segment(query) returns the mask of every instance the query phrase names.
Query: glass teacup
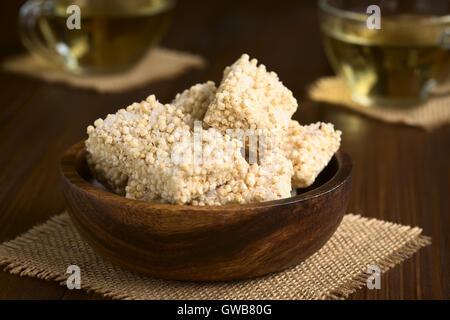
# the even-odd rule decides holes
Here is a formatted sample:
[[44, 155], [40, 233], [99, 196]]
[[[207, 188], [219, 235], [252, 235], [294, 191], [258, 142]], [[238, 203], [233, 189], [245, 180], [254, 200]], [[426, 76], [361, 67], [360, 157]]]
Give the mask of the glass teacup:
[[350, 89], [354, 100], [364, 105], [393, 106], [403, 106], [414, 105], [426, 99], [437, 82], [447, 80], [450, 73], [450, 2], [445, 0], [391, 0], [387, 1], [367, 0], [319, 0], [320, 21], [325, 50], [331, 64], [336, 73], [342, 77]]
[[175, 0], [29, 0], [22, 7], [20, 11], [19, 27], [23, 43], [28, 48], [30, 52], [59, 65], [72, 72], [79, 73], [99, 73], [120, 71], [128, 68], [135, 64], [163, 35], [168, 25]]

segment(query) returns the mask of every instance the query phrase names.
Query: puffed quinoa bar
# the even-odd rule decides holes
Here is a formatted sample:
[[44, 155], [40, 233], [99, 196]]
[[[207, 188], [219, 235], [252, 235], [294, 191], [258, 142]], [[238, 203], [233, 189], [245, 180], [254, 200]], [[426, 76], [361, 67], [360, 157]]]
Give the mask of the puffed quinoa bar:
[[269, 153], [264, 158], [261, 164], [255, 163], [249, 166], [247, 170], [240, 170], [234, 178], [225, 184], [209, 192], [194, 199], [191, 204], [196, 205], [222, 205], [230, 203], [241, 203], [239, 204], [274, 200], [291, 197], [291, 178], [293, 174], [293, 169], [291, 161], [286, 158], [280, 153]]
[[219, 130], [234, 129], [248, 129], [277, 130], [286, 131], [291, 117], [297, 108], [297, 101], [293, 96], [291, 91], [282, 84], [274, 72], [267, 72], [265, 66], [261, 64], [258, 67], [256, 59], [249, 60], [249, 55], [244, 54], [235, 63], [224, 70], [224, 76], [213, 101], [208, 108], [204, 118], [205, 123]]
[[90, 170], [93, 174], [95, 178], [110, 190], [117, 194], [121, 195], [125, 195], [126, 193], [125, 189], [127, 185], [128, 180], [128, 176], [122, 173], [118, 168], [111, 166], [104, 160], [96, 159], [91, 153], [87, 153], [87, 163]]
[[138, 200], [148, 201], [162, 203], [168, 203], [154, 192], [150, 191], [146, 184], [134, 179], [129, 179], [129, 180], [125, 188], [125, 196], [128, 198]]
[[317, 176], [326, 166], [340, 146], [341, 136], [341, 131], [335, 130], [333, 124], [319, 122], [305, 126], [301, 126], [297, 121], [291, 119], [287, 135], [282, 144], [282, 149], [286, 157], [291, 160], [294, 168], [294, 174], [292, 178], [292, 184], [294, 188], [300, 188], [307, 187], [314, 183]]
[[208, 107], [214, 99], [215, 95], [217, 89], [213, 81], [209, 81], [202, 84], [197, 84], [186, 90], [181, 93], [178, 93], [172, 103], [176, 108], [182, 108], [182, 110], [185, 115], [184, 121], [193, 129], [194, 127], [194, 121], [202, 121]]
[[197, 136], [198, 142], [201, 147], [196, 155], [194, 144], [195, 134], [185, 122], [182, 110], [172, 105], [161, 105], [153, 95], [142, 102], [133, 104], [126, 109], [121, 109], [115, 114], [107, 116], [105, 120], [99, 119], [94, 122], [95, 127], [89, 126], [87, 130], [89, 137], [86, 141], [87, 150], [101, 161], [127, 175], [130, 182], [137, 181], [146, 189], [136, 186], [127, 189], [127, 197], [132, 198], [145, 198], [145, 193], [152, 198], [159, 197], [170, 203], [185, 204], [194, 198], [227, 182], [232, 178], [231, 173], [236, 166], [249, 166], [241, 154], [241, 144], [238, 140], [234, 140], [212, 128], [207, 130], [199, 129]]

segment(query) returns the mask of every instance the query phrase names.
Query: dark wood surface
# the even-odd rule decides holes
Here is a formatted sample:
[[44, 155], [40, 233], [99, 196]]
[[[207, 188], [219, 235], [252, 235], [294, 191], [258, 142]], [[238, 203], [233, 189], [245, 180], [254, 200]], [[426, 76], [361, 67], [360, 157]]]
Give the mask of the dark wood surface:
[[87, 151], [84, 146], [84, 141], [80, 141], [65, 152], [61, 161], [61, 176], [63, 193], [69, 214], [79, 232], [94, 250], [112, 262], [129, 269], [163, 279], [194, 281], [223, 281], [249, 279], [285, 269], [301, 262], [321, 248], [337, 229], [345, 213], [349, 199], [352, 167], [350, 157], [339, 150], [328, 165], [317, 178], [313, 185], [296, 196], [284, 199], [243, 205], [233, 204], [218, 206], [195, 206], [153, 203], [128, 199], [97, 187], [86, 162]]
[[[318, 77], [332, 73], [324, 55], [318, 31], [315, 1], [205, 1], [179, 1], [171, 28], [162, 43], [167, 47], [201, 54], [210, 62], [206, 69], [188, 73], [175, 79], [150, 84], [146, 87], [119, 94], [103, 94], [56, 85], [51, 85], [0, 71], [0, 241], [11, 239], [35, 225], [62, 211], [64, 204], [58, 178], [58, 158], [66, 148], [85, 137], [85, 128], [97, 118], [153, 93], [162, 101], [168, 101], [179, 91], [197, 82], [220, 79], [223, 66], [229, 64], [245, 51], [277, 72], [283, 81], [294, 93], [301, 104], [295, 117], [304, 124], [319, 120], [332, 122], [344, 132], [342, 148], [351, 155], [354, 162], [353, 186], [348, 212], [424, 228], [424, 234], [432, 237], [433, 244], [421, 250], [410, 259], [383, 275], [381, 290], [363, 289], [353, 295], [353, 299], [446, 299], [450, 298], [449, 267], [449, 187], [450, 125], [427, 133], [421, 129], [381, 122], [330, 106], [307, 101], [304, 88]], [[15, 276], [0, 271], [0, 299], [85, 299], [101, 297], [82, 291], [71, 291], [53, 282]], [[0, 58], [22, 51], [15, 30], [15, 18], [20, 1], [0, 1], [0, 29], [9, 31], [1, 34]]]

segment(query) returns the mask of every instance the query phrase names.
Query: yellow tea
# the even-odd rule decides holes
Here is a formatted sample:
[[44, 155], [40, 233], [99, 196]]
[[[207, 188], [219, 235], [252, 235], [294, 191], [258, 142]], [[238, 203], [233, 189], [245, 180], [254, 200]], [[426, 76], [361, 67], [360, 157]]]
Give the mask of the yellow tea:
[[387, 16], [381, 18], [381, 29], [368, 29], [365, 23], [356, 23], [337, 17], [325, 21], [322, 25], [322, 31], [326, 53], [335, 71], [345, 79], [353, 94], [355, 100], [366, 105], [376, 104], [383, 105], [391, 105], [412, 104], [426, 98], [429, 90], [438, 80], [446, 77], [450, 72], [450, 50], [445, 44], [445, 25], [435, 24], [421, 24], [425, 21], [429, 21], [430, 17], [418, 14], [410, 15], [404, 15]]
[[101, 8], [89, 7], [81, 7], [80, 29], [69, 29], [66, 24], [68, 17], [65, 6], [58, 6], [50, 12], [45, 12], [37, 19], [37, 24], [47, 47], [52, 48], [64, 59], [64, 63], [67, 68], [76, 72], [94, 72], [117, 71], [127, 68], [138, 61], [151, 45], [157, 42], [166, 30], [174, 3], [170, 0], [158, 1], [147, 0], [146, 5], [137, 8], [126, 6], [127, 1], [123, 1], [124, 5], [120, 7], [106, 5]]

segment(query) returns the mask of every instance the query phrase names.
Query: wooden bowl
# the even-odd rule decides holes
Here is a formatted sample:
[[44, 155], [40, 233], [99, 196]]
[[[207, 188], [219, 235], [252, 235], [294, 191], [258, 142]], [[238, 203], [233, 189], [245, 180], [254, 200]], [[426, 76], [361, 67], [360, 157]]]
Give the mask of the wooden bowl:
[[133, 200], [111, 193], [96, 186], [87, 166], [84, 142], [79, 142], [70, 148], [62, 157], [60, 169], [63, 191], [69, 213], [78, 231], [96, 252], [112, 262], [125, 268], [164, 279], [214, 281], [252, 278], [284, 269], [299, 263], [321, 248], [337, 229], [346, 210], [349, 196], [352, 166], [349, 156], [339, 151], [316, 180], [315, 184], [293, 198], [244, 205], [198, 206], [162, 204]]

